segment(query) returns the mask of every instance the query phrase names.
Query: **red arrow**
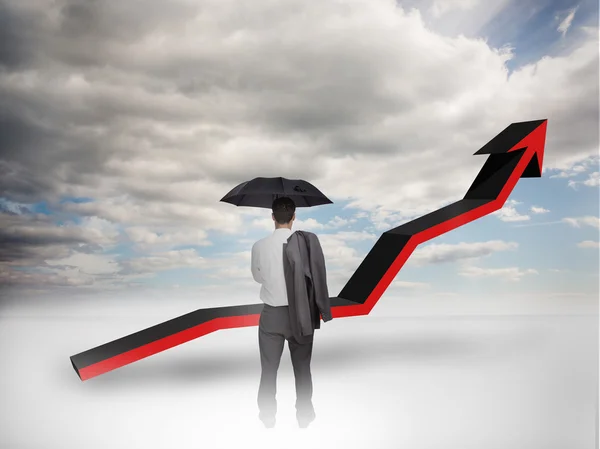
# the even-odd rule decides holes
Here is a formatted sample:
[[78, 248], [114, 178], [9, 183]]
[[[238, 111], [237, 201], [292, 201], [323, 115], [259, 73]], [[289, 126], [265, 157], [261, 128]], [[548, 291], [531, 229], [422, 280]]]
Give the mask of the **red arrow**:
[[[483, 167], [463, 199], [398, 227], [383, 233], [337, 297], [331, 298], [333, 318], [364, 315], [369, 313], [417, 246], [422, 243], [500, 209], [521, 177], [541, 177], [547, 123], [546, 119], [534, 121], [513, 123], [475, 154], [490, 154]], [[251, 326], [257, 326], [263, 304], [246, 305], [201, 309], [69, 357], [73, 367], [82, 380], [86, 380], [220, 329]]]
[[[491, 154], [464, 198], [459, 201], [399, 227], [386, 232], [379, 240], [338, 296], [360, 303], [354, 306], [341, 307], [332, 311], [332, 317], [367, 315], [372, 309], [417, 246], [422, 243], [502, 208], [520, 177], [541, 177], [547, 120], [513, 123], [475, 154]], [[383, 274], [375, 274], [376, 258], [385, 258], [389, 251], [376, 250], [379, 241], [387, 247], [401, 245], [392, 262], [388, 264]], [[377, 279], [377, 283], [366, 296], [363, 286], [372, 284], [371, 279]], [[360, 296], [367, 297], [364, 301], [360, 301]]]

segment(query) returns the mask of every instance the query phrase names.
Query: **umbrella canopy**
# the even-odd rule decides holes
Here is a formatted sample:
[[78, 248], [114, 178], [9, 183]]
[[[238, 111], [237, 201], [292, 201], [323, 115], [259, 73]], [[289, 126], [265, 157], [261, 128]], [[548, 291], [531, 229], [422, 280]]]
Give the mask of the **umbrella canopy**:
[[274, 200], [280, 197], [288, 197], [292, 199], [297, 207], [310, 207], [320, 205], [334, 203], [325, 196], [325, 195], [309, 182], [302, 180], [279, 177], [268, 178], [262, 177], [258, 177], [249, 181], [243, 182], [234, 188], [220, 200], [238, 206], [244, 206], [266, 208], [271, 208]]

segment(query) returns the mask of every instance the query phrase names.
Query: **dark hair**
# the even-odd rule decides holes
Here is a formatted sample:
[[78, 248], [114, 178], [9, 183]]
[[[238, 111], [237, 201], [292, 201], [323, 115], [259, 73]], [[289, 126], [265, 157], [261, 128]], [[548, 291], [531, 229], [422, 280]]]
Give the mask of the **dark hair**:
[[275, 219], [278, 224], [286, 224], [290, 222], [295, 212], [296, 207], [294, 202], [291, 198], [287, 197], [281, 197], [275, 199], [272, 204], [272, 209]]

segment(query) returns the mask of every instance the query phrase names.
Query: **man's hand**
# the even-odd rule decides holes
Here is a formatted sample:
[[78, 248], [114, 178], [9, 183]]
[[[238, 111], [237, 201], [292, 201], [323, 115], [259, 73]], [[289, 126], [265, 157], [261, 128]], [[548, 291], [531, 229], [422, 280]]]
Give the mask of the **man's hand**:
[[327, 314], [321, 314], [321, 319], [322, 317], [323, 322], [327, 322], [333, 319], [330, 313], [325, 313]]

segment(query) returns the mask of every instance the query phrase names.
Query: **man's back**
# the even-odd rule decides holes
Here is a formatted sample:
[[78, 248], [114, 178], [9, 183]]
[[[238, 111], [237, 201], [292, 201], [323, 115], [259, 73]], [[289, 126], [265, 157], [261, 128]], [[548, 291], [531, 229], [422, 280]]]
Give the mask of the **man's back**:
[[267, 427], [274, 427], [277, 408], [276, 391], [277, 373], [285, 341], [287, 340], [294, 372], [296, 388], [296, 414], [300, 427], [306, 427], [316, 416], [312, 402], [312, 380], [310, 366], [313, 342], [313, 335], [301, 342], [296, 340], [291, 324], [290, 307], [284, 265], [284, 261], [288, 261], [287, 241], [296, 234], [291, 230], [295, 217], [295, 202], [289, 197], [277, 197], [272, 204], [272, 218], [276, 229], [271, 235], [258, 241], [253, 245], [251, 253], [251, 267], [254, 280], [261, 284], [260, 298], [265, 304], [261, 312], [258, 327], [258, 337], [261, 365], [261, 376], [257, 400], [259, 408], [259, 417]]
[[293, 231], [288, 228], [279, 228], [274, 230], [272, 234], [258, 241], [253, 245], [251, 259], [252, 273], [255, 281], [261, 283], [260, 298], [264, 303], [275, 307], [288, 305], [288, 299], [283, 266], [283, 246], [287, 241]]

